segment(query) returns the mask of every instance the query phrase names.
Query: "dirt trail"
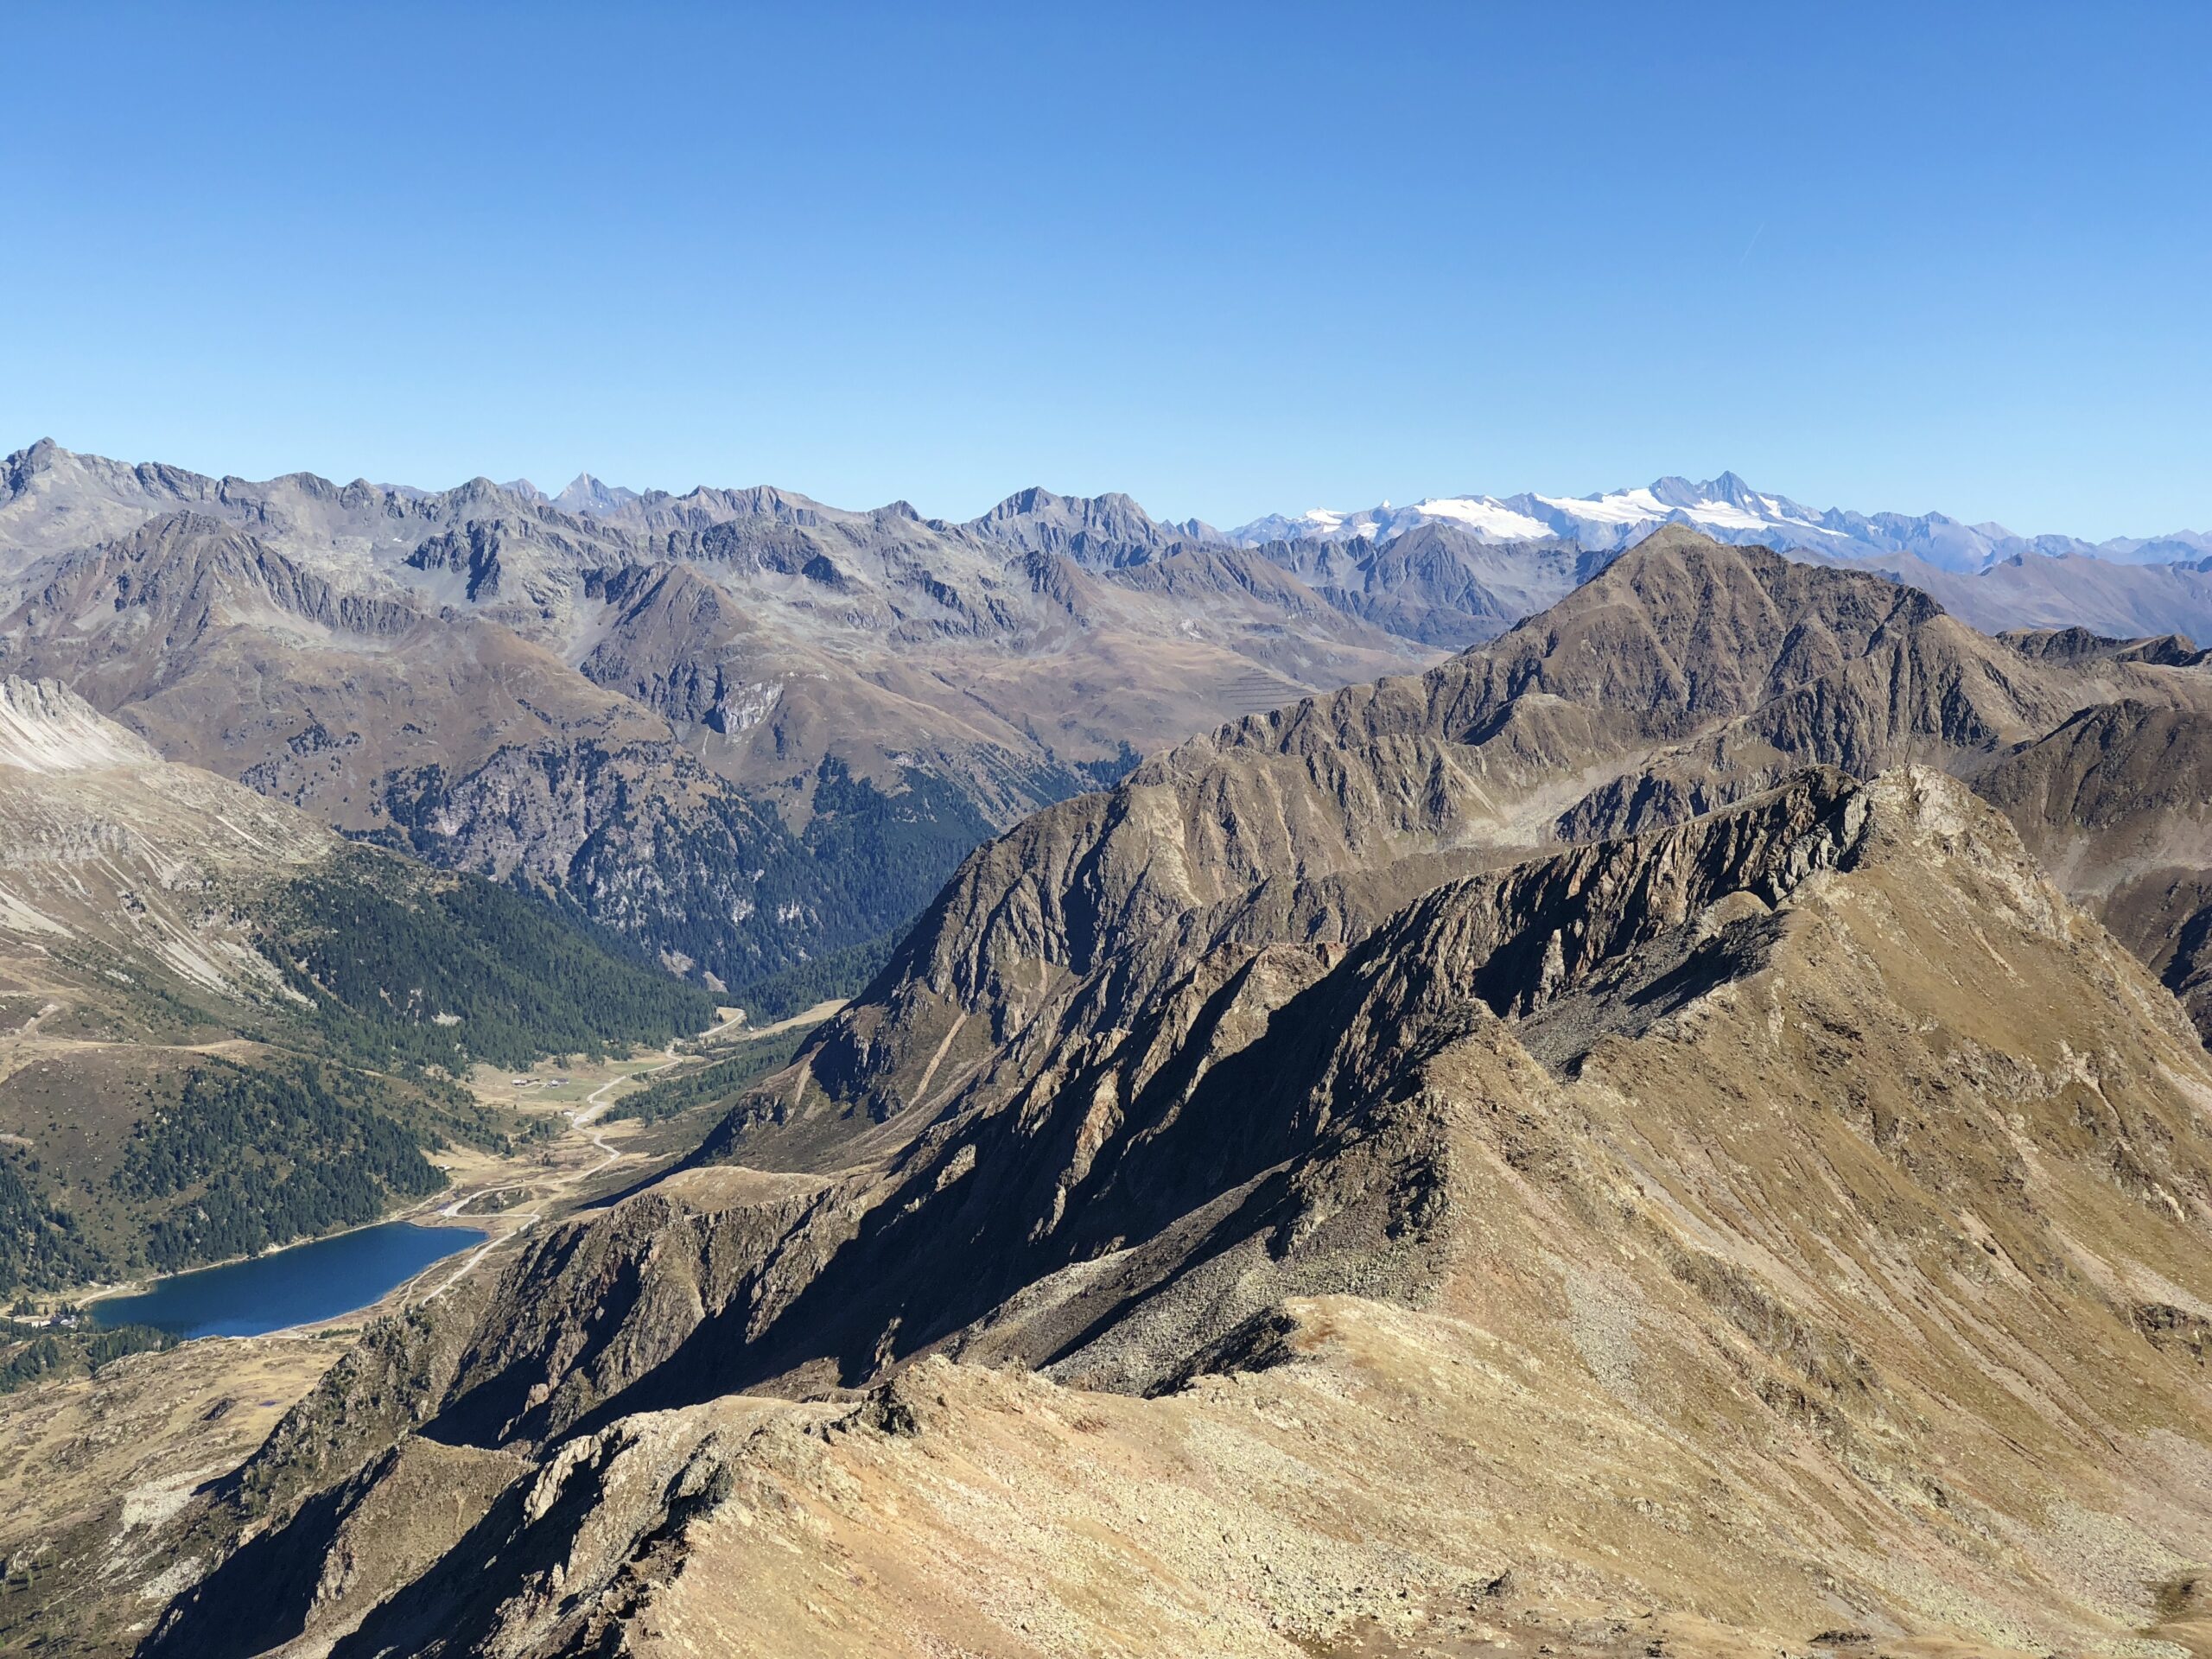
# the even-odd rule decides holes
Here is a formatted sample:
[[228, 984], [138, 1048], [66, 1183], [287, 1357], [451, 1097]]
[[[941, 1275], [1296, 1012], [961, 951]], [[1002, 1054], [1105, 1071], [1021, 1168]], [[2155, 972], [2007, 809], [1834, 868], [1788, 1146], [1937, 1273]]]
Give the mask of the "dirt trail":
[[[797, 1028], [820, 1023], [843, 1009], [849, 999], [835, 998], [824, 1000], [781, 1020], [741, 1032], [721, 1046], [756, 1041]], [[732, 1027], [741, 1023], [744, 1017], [741, 1009], [694, 1040], [702, 1046], [715, 1043]]]

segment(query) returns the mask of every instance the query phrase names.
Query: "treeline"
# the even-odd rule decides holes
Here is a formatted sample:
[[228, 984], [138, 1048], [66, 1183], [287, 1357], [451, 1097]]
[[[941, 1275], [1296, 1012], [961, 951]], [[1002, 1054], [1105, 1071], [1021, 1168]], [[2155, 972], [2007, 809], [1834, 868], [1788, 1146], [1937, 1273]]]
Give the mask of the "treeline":
[[0, 1395], [48, 1379], [84, 1374], [130, 1353], [164, 1350], [175, 1344], [175, 1337], [149, 1325], [126, 1325], [108, 1328], [88, 1327], [57, 1328], [31, 1325], [10, 1319], [0, 1319]]
[[436, 1065], [456, 1074], [475, 1061], [521, 1067], [546, 1054], [591, 1053], [637, 1044], [661, 1045], [712, 1024], [716, 1007], [710, 993], [632, 961], [520, 893], [475, 876], [428, 874], [383, 853], [357, 848], [292, 884], [276, 906], [264, 944], [298, 991], [315, 1004], [315, 1023], [339, 1047], [373, 1065]]
[[726, 1100], [760, 1078], [789, 1064], [810, 1032], [810, 1027], [746, 1043], [734, 1056], [696, 1069], [661, 1078], [629, 1095], [617, 1098], [605, 1115], [652, 1123], [670, 1119], [696, 1106]]
[[16, 1166], [28, 1160], [22, 1149], [10, 1145], [0, 1159], [0, 1293], [24, 1287], [44, 1290], [104, 1277], [111, 1265], [104, 1253], [79, 1233], [73, 1213], [48, 1203]]
[[760, 1024], [775, 1023], [827, 1000], [849, 998], [864, 988], [881, 969], [907, 929], [903, 927], [798, 964], [779, 973], [734, 988], [728, 1000], [745, 1008], [749, 1018]]
[[149, 1215], [142, 1242], [146, 1260], [160, 1272], [257, 1252], [274, 1245], [374, 1220], [396, 1199], [425, 1197], [444, 1187], [447, 1177], [423, 1154], [444, 1139], [422, 1105], [385, 1081], [303, 1059], [253, 1071], [217, 1058], [193, 1066], [171, 1100], [149, 1099], [110, 1183], [117, 1196]]

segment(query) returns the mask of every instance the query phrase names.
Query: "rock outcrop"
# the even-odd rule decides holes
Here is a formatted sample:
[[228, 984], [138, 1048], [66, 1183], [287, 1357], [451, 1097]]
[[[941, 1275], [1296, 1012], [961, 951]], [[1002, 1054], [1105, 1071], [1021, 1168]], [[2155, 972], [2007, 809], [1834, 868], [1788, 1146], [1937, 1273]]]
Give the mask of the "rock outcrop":
[[1810, 763], [1865, 775], [1914, 760], [1969, 773], [2086, 707], [2123, 696], [2162, 707], [2206, 708], [2212, 682], [2197, 671], [2099, 658], [2083, 664], [2036, 662], [1952, 620], [1923, 596], [1861, 574], [1809, 566], [1671, 530], [1662, 531], [1552, 609], [1416, 678], [1389, 679], [1237, 723], [1150, 760], [1109, 795], [1084, 798], [1041, 812], [970, 859], [893, 959], [888, 976], [827, 1033], [807, 1062], [827, 1095], [881, 1117], [911, 1104], [922, 1072], [940, 1082], [1068, 1000], [1091, 994], [1115, 1005], [1092, 1012], [1108, 1025], [1203, 955], [1239, 941], [1351, 939], [1443, 876], [1560, 842], [1636, 833], [1741, 799]]
[[[1121, 775], [1139, 754], [1237, 714], [1429, 660], [1433, 645], [1375, 626], [1267, 560], [1166, 531], [1125, 500], [1077, 501], [1037, 493], [976, 525], [931, 524], [902, 504], [853, 513], [772, 488], [637, 495], [583, 480], [557, 499], [480, 480], [434, 493], [292, 476], [261, 483], [111, 462], [41, 443], [0, 465], [0, 672], [60, 678], [162, 751], [302, 808], [346, 835], [396, 840], [461, 869], [514, 866], [499, 815], [454, 811], [450, 830], [424, 836], [404, 810], [428, 792], [480, 795], [519, 768], [591, 779], [583, 818], [626, 821], [643, 798], [682, 804], [675, 823], [632, 823], [581, 857], [538, 856], [524, 872], [553, 899], [631, 936], [639, 951], [733, 986], [877, 942], [924, 905], [965, 850], [1039, 805]], [[811, 858], [823, 879], [772, 902], [738, 889], [765, 861], [719, 861], [732, 821], [775, 819], [803, 836], [827, 768], [944, 826], [869, 871]], [[660, 752], [652, 768], [599, 766], [597, 753]], [[773, 928], [754, 918], [788, 904], [794, 917]]]

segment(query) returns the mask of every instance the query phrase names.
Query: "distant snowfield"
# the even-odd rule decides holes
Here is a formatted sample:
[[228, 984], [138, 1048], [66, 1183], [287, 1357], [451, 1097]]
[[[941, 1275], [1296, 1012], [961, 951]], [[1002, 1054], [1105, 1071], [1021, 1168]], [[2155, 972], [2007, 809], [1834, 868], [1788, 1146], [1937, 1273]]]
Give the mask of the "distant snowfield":
[[1446, 498], [1418, 503], [1413, 512], [1463, 524], [1487, 539], [1509, 540], [1540, 538], [1551, 534], [1550, 528], [1541, 521], [1516, 512], [1502, 504], [1482, 498]]
[[[1686, 524], [1724, 541], [1761, 543], [1837, 562], [1876, 561], [1905, 556], [1952, 574], [1977, 574], [1999, 564], [2028, 557], [2088, 557], [2120, 564], [2200, 566], [2212, 573], [2212, 533], [2180, 530], [2147, 537], [2123, 537], [2096, 543], [2063, 534], [2023, 536], [1994, 523], [1970, 524], [1942, 513], [1862, 512], [1837, 507], [1818, 512], [1779, 493], [1758, 491], [1731, 471], [1698, 482], [1675, 476], [1584, 497], [1468, 494], [1427, 498], [1407, 506], [1385, 502], [1360, 510], [1315, 507], [1294, 515], [1269, 514], [1224, 533], [1196, 519], [1157, 525], [1128, 497], [1064, 498], [1033, 487], [967, 528], [1033, 512], [1040, 503], [1060, 511], [1071, 528], [1085, 509], [1112, 504], [1116, 519], [1179, 533], [1194, 542], [1252, 547], [1295, 541], [1389, 543], [1425, 524], [1446, 524], [1491, 544], [1561, 539], [1590, 552], [1618, 552], [1664, 523]], [[524, 480], [499, 487], [530, 501], [590, 518], [620, 515], [649, 503], [660, 512], [696, 503], [709, 513], [728, 493], [696, 489], [682, 499], [608, 486], [587, 472], [550, 499]], [[781, 510], [816, 516], [842, 512], [779, 492], [764, 491]], [[1091, 525], [1092, 536], [1115, 534], [1115, 524]]]
[[2122, 537], [2095, 543], [2067, 536], [2021, 537], [1996, 524], [1969, 524], [1940, 513], [1870, 515], [1838, 508], [1818, 512], [1783, 496], [1756, 491], [1732, 472], [1700, 483], [1669, 476], [1640, 486], [1579, 498], [1525, 493], [1503, 498], [1476, 494], [1427, 499], [1408, 506], [1383, 504], [1359, 512], [1319, 507], [1294, 516], [1270, 515], [1227, 532], [1226, 540], [1249, 547], [1286, 539], [1390, 541], [1426, 524], [1448, 524], [1493, 543], [1560, 537], [1592, 550], [1618, 550], [1663, 523], [1685, 523], [1726, 540], [1760, 542], [1845, 560], [1907, 554], [1948, 570], [1972, 573], [2019, 556], [2083, 556], [2126, 563], [2191, 563], [2212, 558], [2212, 535], [2183, 530], [2152, 537]]

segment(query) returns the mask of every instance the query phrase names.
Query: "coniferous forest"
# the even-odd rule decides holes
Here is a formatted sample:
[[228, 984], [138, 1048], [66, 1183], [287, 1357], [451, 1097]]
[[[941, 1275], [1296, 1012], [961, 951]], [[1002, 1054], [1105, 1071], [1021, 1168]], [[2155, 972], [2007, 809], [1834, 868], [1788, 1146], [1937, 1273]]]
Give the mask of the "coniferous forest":
[[445, 1185], [445, 1175], [423, 1154], [450, 1137], [490, 1141], [497, 1136], [480, 1114], [432, 1114], [385, 1080], [340, 1066], [304, 1060], [251, 1069], [213, 1058], [188, 1072], [170, 1099], [149, 1097], [110, 1186], [149, 1215], [143, 1247], [148, 1264], [163, 1273], [377, 1219], [392, 1201], [427, 1196]]
[[[0, 1082], [47, 1132], [36, 1141], [0, 1141], [0, 1293], [41, 1291], [145, 1272], [172, 1272], [368, 1222], [445, 1184], [428, 1154], [454, 1142], [501, 1148], [516, 1125], [487, 1111], [460, 1083], [475, 1064], [522, 1067], [548, 1056], [657, 1047], [714, 1023], [714, 995], [632, 958], [611, 937], [527, 895], [477, 877], [431, 871], [378, 849], [351, 847], [262, 899], [259, 943], [295, 995], [249, 1021], [134, 974], [117, 995], [150, 1009], [171, 1043], [238, 1029], [258, 1046], [86, 1080], [73, 1102], [31, 1100], [32, 1075]], [[53, 1125], [85, 1110], [115, 1124], [120, 1148], [65, 1153]]]
[[0, 1149], [0, 1292], [10, 1292], [25, 1284], [42, 1288], [97, 1277], [105, 1264], [104, 1254], [81, 1235], [73, 1211], [48, 1198], [29, 1156], [20, 1147]]
[[358, 848], [289, 886], [268, 932], [268, 952], [314, 1008], [313, 1023], [338, 1048], [370, 1064], [435, 1066], [458, 1073], [474, 1062], [520, 1066], [548, 1053], [604, 1053], [611, 1046], [660, 1045], [713, 1023], [716, 1006], [710, 992], [631, 960], [595, 932], [508, 888], [473, 875], [431, 875], [381, 852]]
[[171, 1348], [178, 1339], [168, 1332], [142, 1324], [100, 1327], [84, 1325], [52, 1327], [0, 1318], [0, 1395], [54, 1378], [89, 1371], [127, 1354]]

